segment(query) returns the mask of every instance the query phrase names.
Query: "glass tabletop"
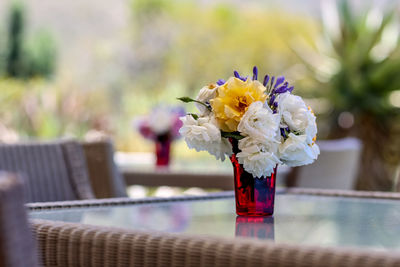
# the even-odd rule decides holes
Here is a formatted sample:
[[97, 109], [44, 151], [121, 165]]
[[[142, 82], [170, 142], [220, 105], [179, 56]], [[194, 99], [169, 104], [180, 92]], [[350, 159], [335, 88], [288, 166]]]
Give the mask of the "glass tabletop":
[[400, 201], [393, 200], [337, 197], [285, 194], [276, 194], [275, 213], [273, 217], [256, 218], [248, 217], [236, 217], [234, 210], [234, 198], [228, 198], [204, 200], [167, 202], [101, 207], [77, 208], [31, 211], [30, 218], [43, 219], [127, 228], [136, 230], [157, 231], [230, 237], [248, 237], [272, 240], [278, 243], [304, 244], [308, 245], [373, 248], [377, 250], [400, 249]]

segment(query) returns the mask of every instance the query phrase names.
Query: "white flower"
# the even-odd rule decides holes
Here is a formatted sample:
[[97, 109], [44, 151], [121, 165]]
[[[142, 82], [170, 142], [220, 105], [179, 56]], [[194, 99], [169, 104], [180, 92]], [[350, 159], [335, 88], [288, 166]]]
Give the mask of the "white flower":
[[281, 127], [284, 128], [289, 127], [291, 132], [299, 132], [302, 136], [304, 133], [307, 137], [307, 142], [311, 143], [313, 138], [315, 137], [317, 133], [316, 118], [310, 109], [305, 104], [301, 97], [293, 95], [289, 93], [284, 93], [279, 96], [277, 100], [278, 102], [278, 111], [282, 116], [282, 120]]
[[264, 107], [264, 103], [257, 101], [251, 104], [246, 112], [242, 118], [238, 126], [238, 130], [241, 134], [245, 136], [249, 136], [255, 139], [258, 139], [262, 142], [267, 142], [271, 140], [276, 136], [279, 129], [280, 123], [280, 114], [273, 114], [271, 109], [268, 107]]
[[160, 135], [165, 133], [169, 131], [172, 126], [173, 122], [173, 121], [175, 117], [171, 115], [171, 113], [170, 109], [162, 107], [161, 107], [154, 109], [151, 113], [148, 118], [148, 124], [150, 128], [156, 135]]
[[249, 137], [245, 137], [239, 141], [238, 147], [241, 151], [236, 156], [240, 164], [243, 164], [244, 169], [255, 177], [265, 177], [270, 176], [273, 172], [276, 165], [281, 162], [277, 156], [278, 148], [278, 143], [273, 141], [271, 142], [260, 143], [260, 141], [256, 139]]
[[[210, 86], [204, 86], [200, 91], [196, 98], [196, 100], [206, 104], [206, 103], [209, 104], [209, 101], [214, 98], [216, 97], [216, 93], [217, 87], [213, 85], [208, 85]], [[195, 103], [195, 105], [199, 111], [201, 116], [208, 115], [210, 111], [203, 105], [199, 103]]]
[[320, 152], [318, 145], [314, 144], [308, 144], [306, 135], [297, 135], [290, 133], [288, 137], [284, 143], [280, 144], [279, 149], [280, 158], [283, 163], [291, 167], [301, 166], [313, 163], [317, 158]]
[[183, 125], [180, 130], [180, 134], [184, 137], [191, 140], [195, 140], [207, 142], [214, 142], [220, 140], [221, 138], [220, 130], [217, 127], [213, 121], [214, 119], [211, 117], [200, 117], [196, 120], [191, 115], [187, 115], [181, 118]]
[[189, 148], [194, 149], [197, 151], [207, 151], [218, 159], [224, 160], [226, 155], [232, 154], [232, 149], [230, 144], [225, 138], [221, 138], [221, 134], [219, 129], [216, 125], [215, 118], [211, 117], [201, 117], [196, 120], [191, 115], [187, 115], [181, 118], [183, 125], [179, 132], [184, 138]]
[[[229, 157], [231, 156], [233, 152], [232, 151], [232, 146], [228, 139], [227, 138], [223, 138], [222, 137], [221, 142], [219, 149], [220, 153]], [[222, 160], [222, 161], [226, 158], [221, 156]], [[215, 155], [214, 153], [213, 155]]]

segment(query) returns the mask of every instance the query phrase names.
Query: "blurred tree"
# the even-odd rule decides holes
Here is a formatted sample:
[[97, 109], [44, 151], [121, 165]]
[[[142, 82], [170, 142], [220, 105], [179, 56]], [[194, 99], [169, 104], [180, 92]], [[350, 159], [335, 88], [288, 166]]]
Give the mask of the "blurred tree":
[[[6, 53], [6, 43], [7, 45], [6, 39], [8, 38], [0, 38], [0, 77], [3, 77], [5, 73]], [[0, 36], [5, 36], [4, 29], [0, 27]]]
[[295, 44], [293, 48], [313, 73], [320, 87], [328, 90], [320, 90], [319, 94], [329, 99], [334, 106], [334, 110], [331, 115], [332, 137], [339, 137], [347, 135], [355, 135], [363, 141], [363, 147], [357, 183], [357, 189], [364, 190], [393, 190], [398, 174], [400, 161], [400, 129], [399, 125], [400, 89], [400, 78], [399, 74], [400, 64], [399, 27], [394, 8], [383, 14], [378, 8], [373, 8], [360, 15], [356, 15], [347, 1], [341, 1], [336, 5], [331, 1], [322, 1], [323, 34], [313, 48], [300, 41]]
[[24, 11], [23, 5], [19, 2], [13, 2], [10, 8], [8, 20], [8, 39], [6, 59], [6, 75], [19, 78], [24, 76], [25, 68], [23, 49], [24, 21], [25, 16]]
[[56, 57], [57, 55], [56, 44], [52, 35], [48, 31], [42, 30], [34, 34], [30, 40], [28, 41], [26, 50], [27, 50], [26, 57], [27, 55], [27, 77], [37, 77], [43, 76], [49, 78], [54, 72], [56, 65]]
[[55, 68], [56, 56], [56, 46], [51, 34], [45, 31], [40, 31], [34, 34], [30, 40], [26, 41], [25, 36], [25, 10], [22, 2], [17, 1], [13, 1], [10, 7], [8, 19], [8, 24], [7, 45], [5, 53], [5, 75], [9, 77], [17, 78], [50, 77], [53, 73]]

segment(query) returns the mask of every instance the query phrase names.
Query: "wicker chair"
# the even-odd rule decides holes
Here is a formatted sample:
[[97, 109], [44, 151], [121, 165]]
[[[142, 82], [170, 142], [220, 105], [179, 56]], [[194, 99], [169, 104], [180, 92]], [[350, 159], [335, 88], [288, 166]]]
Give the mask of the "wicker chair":
[[112, 142], [108, 139], [102, 139], [104, 140], [83, 143], [84, 153], [85, 153], [91, 184], [96, 198], [127, 197], [125, 182], [114, 161], [114, 150]]
[[312, 164], [294, 168], [292, 170], [288, 177], [287, 184], [288, 187], [316, 188], [327, 189], [349, 190], [353, 189], [357, 172], [358, 164], [360, 157], [362, 144], [358, 139], [352, 138], [342, 138], [344, 139], [318, 141], [318, 145], [320, 146], [321, 153], [317, 160]]
[[27, 218], [24, 205], [23, 188], [21, 181], [17, 176], [2, 172], [0, 174], [0, 266], [15, 267], [38, 266], [38, 256], [36, 252], [36, 245], [33, 240], [31, 231], [28, 226]]
[[90, 184], [88, 176], [86, 163], [82, 149], [78, 142], [65, 140], [67, 141], [39, 142], [12, 144], [0, 144], [0, 169], [16, 173], [22, 173], [25, 181], [25, 198], [27, 202], [42, 202], [72, 200], [83, 199], [90, 199], [94, 197]]

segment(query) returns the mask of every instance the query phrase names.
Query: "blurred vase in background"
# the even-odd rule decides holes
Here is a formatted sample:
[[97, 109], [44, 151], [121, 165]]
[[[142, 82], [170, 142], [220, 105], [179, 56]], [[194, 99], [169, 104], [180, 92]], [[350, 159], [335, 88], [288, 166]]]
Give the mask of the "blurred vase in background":
[[171, 144], [174, 140], [180, 137], [179, 130], [182, 125], [182, 123], [179, 118], [185, 114], [185, 110], [181, 107], [158, 106], [158, 107], [153, 108], [149, 114], [135, 120], [135, 126], [143, 137], [154, 142], [155, 144], [155, 149], [156, 167], [166, 167], [170, 165]]
[[163, 135], [157, 136], [155, 143], [156, 143], [156, 166], [168, 166], [170, 161], [170, 152], [171, 142], [171, 138], [169, 134], [165, 134]]

